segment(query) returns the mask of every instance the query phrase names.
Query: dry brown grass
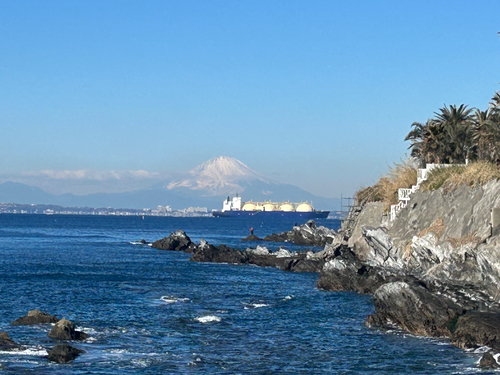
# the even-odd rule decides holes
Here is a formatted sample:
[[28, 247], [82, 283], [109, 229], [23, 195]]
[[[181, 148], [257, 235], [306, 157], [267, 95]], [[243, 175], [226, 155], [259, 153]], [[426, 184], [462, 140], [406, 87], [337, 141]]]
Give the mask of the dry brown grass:
[[440, 239], [443, 234], [446, 227], [443, 222], [442, 218], [438, 218], [427, 228], [424, 229], [418, 233], [418, 237], [422, 237], [431, 232], [435, 235], [438, 240]]
[[481, 240], [481, 238], [477, 236], [475, 232], [469, 234], [458, 238], [447, 237], [445, 241], [449, 242], [454, 249], [469, 244], [477, 245]]
[[381, 177], [377, 183], [369, 187], [359, 190], [356, 194], [356, 198], [359, 203], [366, 203], [376, 201], [382, 201], [384, 204], [384, 211], [388, 212], [390, 210], [390, 206], [398, 203], [398, 188], [410, 188], [417, 183], [417, 167], [416, 162], [412, 159], [406, 159], [399, 163], [395, 163], [394, 166], [389, 168], [389, 173], [385, 176]]
[[430, 172], [427, 180], [421, 186], [422, 190], [426, 191], [436, 190], [442, 187], [445, 192], [452, 191], [460, 186], [465, 185], [473, 187], [480, 186], [490, 181], [500, 179], [500, 168], [495, 164], [483, 161], [471, 163], [464, 167], [457, 167], [436, 168]]

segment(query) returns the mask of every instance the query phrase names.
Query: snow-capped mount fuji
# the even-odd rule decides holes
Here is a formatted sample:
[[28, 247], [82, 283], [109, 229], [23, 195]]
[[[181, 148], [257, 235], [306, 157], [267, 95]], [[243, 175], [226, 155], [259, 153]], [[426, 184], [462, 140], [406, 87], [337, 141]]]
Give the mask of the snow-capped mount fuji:
[[205, 196], [214, 196], [241, 193], [245, 190], [245, 186], [248, 182], [255, 181], [259, 181], [268, 184], [274, 182], [266, 178], [261, 174], [253, 170], [243, 163], [235, 158], [223, 156], [220, 156], [215, 158], [211, 159], [190, 171], [188, 177], [180, 181], [171, 182], [165, 187], [169, 190], [184, 188], [194, 190], [203, 191]]
[[224, 198], [238, 194], [242, 196], [243, 201], [251, 200], [256, 201], [289, 201], [294, 202], [307, 201], [313, 204], [316, 209], [323, 210], [340, 210], [340, 202], [339, 198], [326, 198], [316, 196], [296, 186], [278, 183], [253, 170], [239, 160], [229, 157], [220, 156], [206, 162], [186, 173], [185, 177], [178, 180], [168, 180], [158, 182], [146, 189], [132, 191], [120, 193], [103, 193], [84, 195], [65, 194], [61, 195], [53, 195], [45, 192], [41, 189], [17, 183], [7, 182], [0, 185], [0, 202], [35, 204], [55, 204], [64, 206], [79, 207], [150, 208], [154, 208], [159, 205], [170, 206], [174, 209], [181, 209], [193, 206], [211, 209], [220, 209]]

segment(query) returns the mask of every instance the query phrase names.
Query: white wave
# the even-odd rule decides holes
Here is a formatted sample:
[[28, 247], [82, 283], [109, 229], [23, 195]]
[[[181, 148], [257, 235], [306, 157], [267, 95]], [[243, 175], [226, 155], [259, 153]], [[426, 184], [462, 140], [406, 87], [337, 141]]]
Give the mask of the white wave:
[[207, 315], [209, 316], [198, 317], [193, 320], [195, 320], [201, 323], [219, 322], [223, 319], [222, 318], [214, 315]]
[[98, 333], [94, 328], [86, 327], [76, 326], [75, 328], [80, 331], [82, 331], [90, 335], [97, 335]]
[[293, 295], [290, 295], [286, 296], [282, 299], [285, 300], [290, 300], [294, 298], [294, 296]]
[[159, 299], [162, 301], [168, 304], [171, 304], [179, 302], [185, 302], [189, 301], [189, 298], [179, 298], [172, 296], [163, 296]]
[[27, 348], [23, 350], [7, 351], [0, 351], [0, 354], [16, 355], [35, 356], [46, 356], [48, 355], [47, 350], [41, 347], [37, 347], [33, 348]]
[[269, 304], [261, 303], [244, 303], [245, 306], [244, 309], [254, 309], [264, 307], [270, 306]]
[[147, 246], [152, 247], [152, 243], [148, 243]]
[[130, 241], [129, 244], [136, 245], [141, 245], [144, 244], [140, 241]]

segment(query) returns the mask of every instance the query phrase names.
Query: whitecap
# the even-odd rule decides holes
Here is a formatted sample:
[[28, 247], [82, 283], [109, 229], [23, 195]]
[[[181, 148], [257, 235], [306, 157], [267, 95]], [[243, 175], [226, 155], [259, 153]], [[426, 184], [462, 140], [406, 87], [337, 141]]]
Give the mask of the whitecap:
[[168, 304], [171, 304], [179, 302], [185, 302], [189, 301], [189, 298], [179, 298], [172, 296], [163, 296], [159, 299], [162, 301]]
[[140, 241], [130, 241], [129, 244], [136, 245], [141, 245], [144, 244]]
[[47, 350], [41, 347], [36, 347], [32, 348], [27, 348], [23, 350], [5, 351], [0, 351], [0, 354], [16, 355], [37, 356], [46, 356], [48, 355]]
[[219, 322], [223, 319], [222, 318], [214, 315], [207, 315], [209, 316], [204, 316], [195, 318], [195, 320], [201, 323], [208, 323], [215, 322]]
[[293, 295], [290, 295], [286, 296], [282, 299], [285, 300], [290, 300], [294, 298], [294, 296]]
[[254, 309], [258, 308], [265, 307], [269, 306], [269, 304], [261, 303], [244, 303], [245, 306], [244, 309]]

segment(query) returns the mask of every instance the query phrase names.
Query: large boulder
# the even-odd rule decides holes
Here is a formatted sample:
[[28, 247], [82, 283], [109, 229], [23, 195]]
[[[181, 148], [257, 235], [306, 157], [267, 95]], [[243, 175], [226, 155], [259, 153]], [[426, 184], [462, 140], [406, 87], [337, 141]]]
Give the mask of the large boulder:
[[195, 245], [183, 230], [177, 230], [171, 233], [168, 237], [153, 242], [152, 247], [157, 249], [166, 250], [181, 251], [189, 253], [194, 253]]
[[69, 345], [65, 344], [60, 344], [62, 345], [57, 345], [51, 349], [48, 353], [48, 360], [59, 363], [67, 363], [72, 361], [82, 353], [84, 353], [84, 351], [73, 347]]
[[479, 367], [487, 369], [493, 369], [500, 368], [500, 366], [495, 359], [491, 352], [485, 352], [480, 360], [479, 365]]
[[39, 310], [30, 310], [27, 315], [20, 318], [11, 323], [11, 325], [31, 325], [51, 323], [55, 323], [60, 319], [47, 313], [45, 313]]
[[55, 339], [62, 340], [83, 340], [89, 337], [86, 333], [76, 330], [72, 322], [63, 318], [54, 325], [48, 335], [48, 337]]
[[368, 318], [367, 323], [370, 325], [390, 327], [395, 324], [406, 331], [419, 335], [437, 337], [450, 336], [453, 329], [453, 324], [456, 320], [458, 316], [464, 313], [463, 309], [451, 301], [446, 298], [440, 297], [429, 292], [424, 285], [400, 281], [385, 284], [378, 288], [374, 293], [373, 297], [376, 313]]
[[0, 350], [3, 351], [14, 351], [21, 350], [24, 348], [23, 347], [12, 340], [7, 333], [7, 332], [3, 331], [5, 332], [0, 332]]

